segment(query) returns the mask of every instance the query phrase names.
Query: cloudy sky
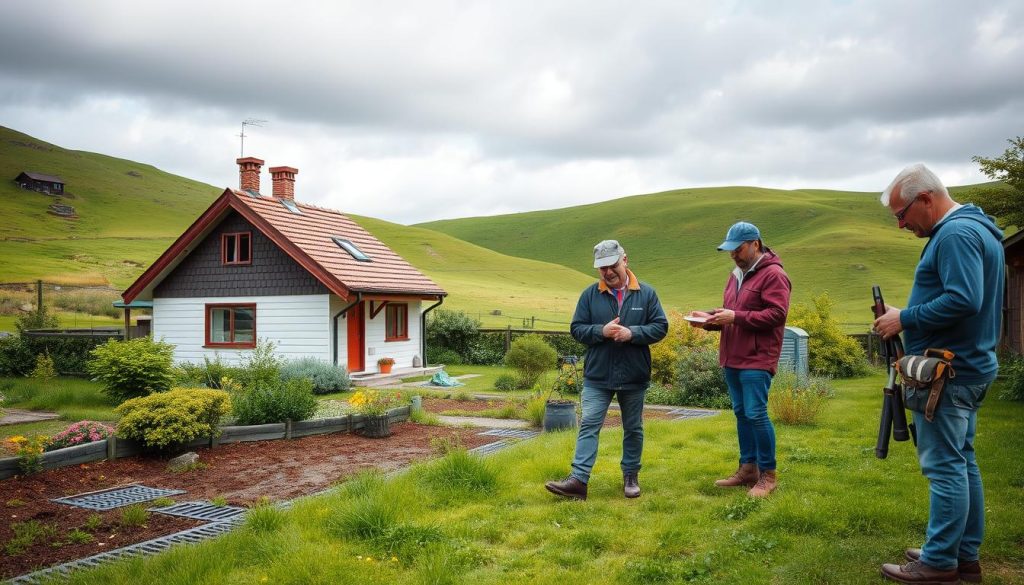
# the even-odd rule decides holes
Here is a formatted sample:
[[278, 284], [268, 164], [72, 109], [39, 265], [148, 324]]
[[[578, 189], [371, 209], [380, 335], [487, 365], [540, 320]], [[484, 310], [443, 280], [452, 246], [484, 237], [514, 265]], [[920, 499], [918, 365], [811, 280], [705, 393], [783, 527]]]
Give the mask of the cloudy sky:
[[244, 154], [298, 169], [296, 199], [402, 223], [568, 206], [681, 187], [732, 185], [881, 190], [906, 163], [926, 162], [950, 185], [984, 180], [970, 157], [1002, 154], [1007, 138], [1024, 134], [1024, 4], [1018, 0], [975, 2], [899, 1], [796, 2], [501, 0], [224, 2], [216, 0], [167, 2], [10, 0], [0, 3], [0, 124], [62, 146], [132, 159], [218, 186], [237, 186], [238, 135], [244, 118], [266, 119], [265, 126], [248, 128]]

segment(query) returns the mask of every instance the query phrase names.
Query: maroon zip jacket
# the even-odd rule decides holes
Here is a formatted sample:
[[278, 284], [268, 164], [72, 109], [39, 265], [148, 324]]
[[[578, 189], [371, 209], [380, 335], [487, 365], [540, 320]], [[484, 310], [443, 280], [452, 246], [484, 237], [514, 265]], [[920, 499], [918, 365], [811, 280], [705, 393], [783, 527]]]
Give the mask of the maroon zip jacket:
[[785, 324], [790, 301], [791, 283], [777, 255], [769, 249], [765, 254], [750, 273], [743, 280], [741, 289], [737, 291], [737, 279], [735, 273], [731, 274], [725, 286], [723, 297], [723, 307], [735, 311], [734, 324], [722, 327], [720, 345], [720, 366], [741, 369], [760, 369], [775, 374], [782, 346]]

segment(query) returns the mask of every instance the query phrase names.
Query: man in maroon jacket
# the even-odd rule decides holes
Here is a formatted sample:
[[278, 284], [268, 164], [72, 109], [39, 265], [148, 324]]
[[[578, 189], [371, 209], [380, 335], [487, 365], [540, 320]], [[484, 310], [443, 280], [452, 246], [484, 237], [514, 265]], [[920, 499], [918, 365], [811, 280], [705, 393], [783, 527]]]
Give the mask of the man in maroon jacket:
[[692, 321], [690, 325], [721, 331], [720, 357], [736, 418], [740, 452], [739, 467], [732, 476], [715, 482], [718, 487], [746, 486], [751, 488], [747, 494], [753, 497], [764, 497], [771, 493], [777, 486], [774, 428], [767, 414], [768, 391], [779, 360], [790, 299], [791, 283], [777, 255], [764, 245], [758, 227], [746, 222], [739, 222], [730, 227], [718, 251], [728, 251], [736, 266], [725, 285], [723, 307], [709, 312], [693, 311], [689, 316], [707, 319], [702, 323]]

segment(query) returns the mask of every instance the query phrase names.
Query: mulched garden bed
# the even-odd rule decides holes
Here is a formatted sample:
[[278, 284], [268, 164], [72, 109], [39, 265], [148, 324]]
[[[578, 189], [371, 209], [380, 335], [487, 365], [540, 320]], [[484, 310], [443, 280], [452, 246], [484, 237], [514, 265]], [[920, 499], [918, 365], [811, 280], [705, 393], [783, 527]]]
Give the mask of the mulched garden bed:
[[[181, 473], [168, 472], [165, 458], [135, 457], [78, 465], [0, 481], [0, 507], [5, 517], [0, 526], [0, 580], [187, 529], [201, 522], [151, 513], [145, 525], [122, 529], [120, 522], [122, 508], [100, 512], [50, 502], [51, 499], [138, 483], [152, 488], [181, 489], [187, 492], [171, 498], [177, 502], [223, 498], [228, 505], [249, 506], [265, 497], [278, 502], [323, 490], [361, 470], [373, 467], [388, 472], [437, 455], [430, 441], [436, 438], [474, 448], [502, 438], [477, 435], [482, 429], [449, 428], [404, 423], [391, 425], [393, 435], [381, 440], [345, 433], [312, 436], [299, 439], [237, 443], [196, 450], [204, 467]], [[15, 535], [13, 526], [33, 520], [44, 526], [47, 534], [30, 546], [11, 555], [7, 549]], [[68, 534], [77, 528], [90, 534], [91, 542], [68, 543]], [[100, 515], [100, 526], [85, 530], [87, 519], [94, 514]]]
[[[445, 412], [457, 411], [478, 412], [486, 410], [499, 409], [504, 407], [508, 402], [504, 400], [481, 400], [477, 399], [469, 400], [460, 400], [423, 397], [422, 404], [425, 411], [434, 414]], [[522, 401], [518, 403], [522, 406]]]

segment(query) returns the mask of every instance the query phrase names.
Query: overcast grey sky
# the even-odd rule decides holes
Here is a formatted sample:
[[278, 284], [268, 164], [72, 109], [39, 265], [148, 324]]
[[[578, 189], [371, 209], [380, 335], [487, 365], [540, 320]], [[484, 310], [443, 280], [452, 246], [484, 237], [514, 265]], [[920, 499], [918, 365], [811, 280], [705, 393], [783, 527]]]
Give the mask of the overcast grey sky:
[[244, 154], [298, 168], [296, 199], [402, 223], [568, 206], [675, 188], [738, 184], [785, 188], [808, 187], [880, 191], [905, 164], [924, 161], [950, 185], [984, 180], [970, 156], [1001, 154], [1009, 137], [1024, 134], [1024, 2], [851, 1], [741, 2], [727, 1], [430, 1], [234, 2], [178, 0], [171, 2], [8, 0], [0, 3], [0, 124], [63, 146], [130, 159], [218, 186], [236, 186], [240, 122], [246, 118], [266, 119], [266, 126], [248, 129]]

